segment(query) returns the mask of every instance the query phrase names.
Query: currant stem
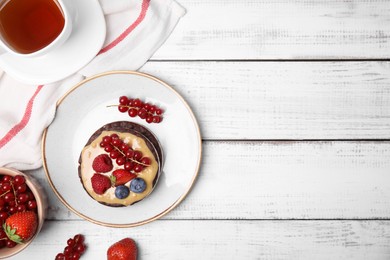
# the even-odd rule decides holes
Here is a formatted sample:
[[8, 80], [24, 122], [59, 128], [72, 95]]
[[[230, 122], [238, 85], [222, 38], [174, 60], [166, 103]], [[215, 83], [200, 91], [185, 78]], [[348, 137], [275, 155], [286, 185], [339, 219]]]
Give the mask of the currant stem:
[[[148, 165], [144, 164], [136, 160], [131, 158], [126, 158], [130, 160], [131, 160], [131, 161], [144, 166], [146, 167], [150, 165]], [[125, 153], [117, 147], [115, 146], [113, 146], [114, 148], [115, 149], [122, 154], [122, 156], [126, 157], [125, 156]]]
[[15, 189], [13, 183], [14, 182], [11, 182], [11, 186], [14, 194], [15, 205], [18, 206], [18, 202], [17, 201]]
[[[105, 107], [120, 107], [118, 106], [125, 107], [131, 109], [133, 108], [138, 109], [142, 109], [139, 107], [135, 107], [127, 105], [118, 105], [114, 104], [116, 105], [108, 105]], [[153, 116], [154, 114], [153, 112], [147, 111], [146, 111], [148, 114]]]
[[108, 105], [105, 107], [120, 107], [118, 106], [129, 108], [129, 109], [134, 108], [139, 109], [139, 107], [135, 107], [127, 105], [118, 105], [114, 104], [116, 105]]

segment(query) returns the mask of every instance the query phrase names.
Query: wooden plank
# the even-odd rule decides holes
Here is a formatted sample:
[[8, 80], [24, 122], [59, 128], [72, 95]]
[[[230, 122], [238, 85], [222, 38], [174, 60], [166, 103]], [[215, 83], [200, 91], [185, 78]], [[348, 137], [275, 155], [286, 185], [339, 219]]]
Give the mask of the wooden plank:
[[125, 237], [131, 237], [137, 242], [139, 249], [139, 259], [145, 260], [166, 259], [172, 260], [177, 259], [195, 260], [202, 259], [309, 259], [354, 259], [390, 259], [390, 223], [386, 221], [159, 221], [140, 227], [129, 229], [111, 229], [97, 226], [87, 222], [77, 221], [60, 222], [56, 221], [47, 221], [42, 232], [32, 244], [14, 259], [54, 259], [55, 255], [65, 247], [68, 238], [78, 233], [84, 234], [88, 248], [82, 259], [105, 259], [107, 248], [113, 243]]
[[[175, 209], [167, 215], [165, 219], [369, 219], [390, 219], [390, 142], [204, 142], [203, 161], [199, 176], [189, 196]], [[31, 173], [38, 178], [48, 193], [50, 207], [48, 218], [53, 219], [78, 219], [75, 215], [66, 210], [60, 203], [49, 187], [41, 169]]]
[[169, 83], [182, 94], [192, 107], [199, 121], [203, 139], [372, 139], [390, 139], [390, 62], [148, 62], [141, 71], [157, 76]]
[[273, 1], [247, 1], [225, 0], [214, 1], [196, 0], [180, 0], [179, 2], [187, 9], [187, 13], [181, 20], [168, 40], [156, 53], [152, 58], [157, 60], [172, 59], [182, 60], [249, 59], [357, 59], [377, 58], [381, 59], [390, 57], [390, 3], [386, 0], [378, 0], [330, 1], [324, 0], [308, 1], [304, 0], [294, 1], [285, 0]]

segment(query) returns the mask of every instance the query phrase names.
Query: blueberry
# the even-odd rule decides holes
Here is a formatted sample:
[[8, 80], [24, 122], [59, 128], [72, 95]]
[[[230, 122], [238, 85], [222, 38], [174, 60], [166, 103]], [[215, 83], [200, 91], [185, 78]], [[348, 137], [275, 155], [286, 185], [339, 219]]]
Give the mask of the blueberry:
[[115, 192], [115, 196], [119, 199], [123, 199], [129, 196], [129, 188], [123, 185], [119, 185], [121, 186], [116, 187]]
[[142, 193], [146, 188], [146, 182], [141, 178], [136, 178], [132, 180], [130, 184], [130, 190], [135, 193]]

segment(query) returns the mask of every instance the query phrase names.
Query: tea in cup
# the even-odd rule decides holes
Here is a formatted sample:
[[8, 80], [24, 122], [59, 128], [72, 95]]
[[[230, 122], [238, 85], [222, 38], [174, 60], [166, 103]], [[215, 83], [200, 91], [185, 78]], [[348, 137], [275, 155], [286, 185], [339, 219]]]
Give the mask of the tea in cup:
[[13, 54], [25, 56], [36, 56], [45, 54], [64, 43], [71, 33], [72, 25], [72, 18], [67, 7], [65, 5], [63, 0], [0, 0], [0, 47], [6, 51]]

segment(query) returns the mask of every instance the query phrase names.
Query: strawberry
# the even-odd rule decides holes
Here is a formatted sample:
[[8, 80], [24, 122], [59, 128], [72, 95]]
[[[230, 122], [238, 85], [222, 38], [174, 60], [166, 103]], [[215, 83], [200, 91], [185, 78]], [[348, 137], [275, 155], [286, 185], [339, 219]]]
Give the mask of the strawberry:
[[113, 168], [112, 160], [110, 158], [107, 154], [100, 154], [93, 160], [92, 167], [95, 171], [101, 173], [105, 173], [111, 171]]
[[105, 193], [105, 191], [111, 187], [111, 183], [110, 178], [102, 174], [96, 173], [91, 178], [92, 187], [95, 192], [96, 193], [100, 195]]
[[107, 260], [136, 260], [137, 258], [137, 247], [134, 240], [129, 238], [125, 238], [110, 246], [107, 251]]
[[111, 182], [113, 186], [117, 186], [122, 185], [137, 177], [136, 175], [126, 170], [122, 169], [116, 169], [112, 174], [110, 178]]
[[36, 232], [38, 225], [38, 219], [36, 213], [32, 211], [25, 211], [23, 212], [18, 212], [8, 217], [3, 225], [3, 228], [9, 239], [15, 242], [20, 244], [26, 242], [32, 238]]

